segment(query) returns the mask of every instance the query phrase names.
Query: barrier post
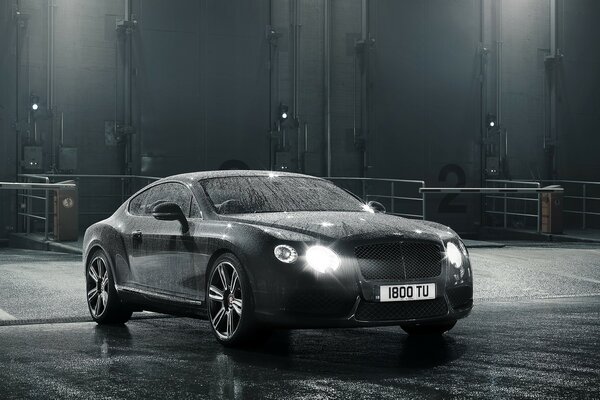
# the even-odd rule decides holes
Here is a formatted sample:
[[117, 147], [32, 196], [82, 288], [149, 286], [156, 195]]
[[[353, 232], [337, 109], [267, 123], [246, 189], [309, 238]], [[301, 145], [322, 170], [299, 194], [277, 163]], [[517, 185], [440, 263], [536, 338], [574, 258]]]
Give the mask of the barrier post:
[[391, 212], [394, 213], [394, 195], [395, 197], [394, 188], [394, 182], [392, 181], [390, 182], [391, 186], [390, 190], [391, 196]]
[[583, 184], [582, 189], [582, 229], [586, 229], [586, 184]]
[[45, 191], [45, 199], [44, 201], [45, 203], [44, 208], [45, 206], [44, 217], [44, 240], [48, 241], [49, 217], [49, 194], [50, 192], [47, 188]]

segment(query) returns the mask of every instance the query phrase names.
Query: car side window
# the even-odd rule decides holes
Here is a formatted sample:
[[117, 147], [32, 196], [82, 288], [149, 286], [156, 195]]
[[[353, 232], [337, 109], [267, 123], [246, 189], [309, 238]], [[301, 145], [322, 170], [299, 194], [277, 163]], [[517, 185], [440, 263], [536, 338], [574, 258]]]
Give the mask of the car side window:
[[192, 195], [191, 191], [182, 184], [172, 182], [157, 185], [141, 193], [130, 201], [129, 212], [134, 215], [147, 216], [151, 216], [153, 208], [157, 205], [164, 202], [172, 202], [179, 205], [186, 216], [190, 216], [190, 210]]

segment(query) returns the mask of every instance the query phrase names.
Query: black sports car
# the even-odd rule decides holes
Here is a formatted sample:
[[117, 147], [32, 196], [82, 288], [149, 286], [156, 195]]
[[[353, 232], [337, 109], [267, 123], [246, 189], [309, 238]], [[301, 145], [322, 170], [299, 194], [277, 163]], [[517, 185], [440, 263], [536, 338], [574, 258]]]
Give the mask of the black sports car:
[[89, 227], [84, 238], [84, 257], [88, 306], [93, 319], [99, 323], [125, 323], [134, 311], [147, 310], [189, 316], [207, 317], [217, 340], [226, 345], [238, 344], [271, 327], [347, 327], [399, 325], [410, 334], [442, 333], [452, 328], [458, 319], [467, 316], [472, 307], [472, 274], [467, 250], [457, 234], [447, 227], [432, 222], [412, 220], [385, 214], [380, 203], [367, 203], [324, 179], [297, 174], [260, 171], [221, 171], [183, 174], [162, 179], [142, 189], [125, 202], [112, 216]]

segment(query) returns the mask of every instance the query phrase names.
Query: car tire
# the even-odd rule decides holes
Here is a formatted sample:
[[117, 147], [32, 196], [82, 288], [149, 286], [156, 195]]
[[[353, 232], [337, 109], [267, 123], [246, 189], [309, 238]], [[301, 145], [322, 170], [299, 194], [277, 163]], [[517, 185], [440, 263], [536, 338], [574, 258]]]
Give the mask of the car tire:
[[421, 336], [434, 335], [438, 336], [443, 334], [447, 332], [452, 329], [455, 325], [457, 321], [455, 320], [450, 322], [433, 324], [404, 325], [401, 325], [401, 327], [406, 333], [412, 336]]
[[86, 276], [86, 295], [89, 312], [93, 320], [99, 324], [122, 324], [126, 322], [131, 318], [132, 310], [120, 301], [115, 285], [112, 271], [109, 265], [107, 255], [101, 250], [97, 250], [92, 253], [86, 266], [85, 272]]
[[207, 274], [206, 287], [207, 314], [210, 328], [218, 342], [225, 346], [231, 347], [247, 345], [259, 342], [264, 335], [262, 328], [256, 321], [254, 313], [254, 303], [252, 289], [246, 273], [239, 259], [230, 253], [225, 253], [217, 258], [212, 264]]

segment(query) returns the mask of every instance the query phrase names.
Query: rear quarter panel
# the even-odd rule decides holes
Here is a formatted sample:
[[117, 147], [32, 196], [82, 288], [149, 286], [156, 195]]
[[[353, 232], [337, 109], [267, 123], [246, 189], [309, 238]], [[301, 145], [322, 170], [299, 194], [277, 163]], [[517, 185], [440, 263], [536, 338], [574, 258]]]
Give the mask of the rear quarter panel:
[[127, 261], [127, 248], [122, 228], [123, 224], [122, 218], [124, 206], [123, 204], [112, 216], [107, 219], [98, 222], [90, 226], [86, 231], [84, 235], [83, 246], [83, 261], [85, 267], [95, 251], [101, 250], [106, 254], [116, 285], [121, 285], [129, 280], [131, 272]]

